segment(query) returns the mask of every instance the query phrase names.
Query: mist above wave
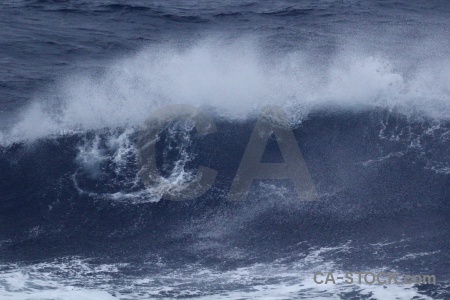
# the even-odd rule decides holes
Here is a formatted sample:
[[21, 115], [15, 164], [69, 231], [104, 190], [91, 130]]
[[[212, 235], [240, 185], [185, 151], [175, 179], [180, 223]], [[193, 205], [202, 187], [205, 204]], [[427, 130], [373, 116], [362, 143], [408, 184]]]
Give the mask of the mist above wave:
[[353, 110], [383, 108], [407, 114], [414, 114], [435, 119], [450, 119], [450, 58], [424, 61], [393, 60], [389, 55], [354, 49], [345, 48], [324, 59], [308, 51], [267, 51], [261, 44], [250, 38], [231, 41], [222, 39], [212, 38], [200, 40], [187, 46], [172, 44], [162, 44], [150, 46], [137, 53], [116, 59], [96, 72], [81, 72], [69, 75], [47, 91], [32, 101], [30, 105], [20, 112], [16, 122], [0, 133], [0, 143], [6, 144], [39, 138], [58, 133], [93, 129], [138, 126], [156, 109], [167, 105], [180, 103], [211, 108], [222, 117], [234, 119], [244, 119], [266, 105], [280, 105], [286, 110], [293, 124], [299, 124], [313, 109], [338, 109]]

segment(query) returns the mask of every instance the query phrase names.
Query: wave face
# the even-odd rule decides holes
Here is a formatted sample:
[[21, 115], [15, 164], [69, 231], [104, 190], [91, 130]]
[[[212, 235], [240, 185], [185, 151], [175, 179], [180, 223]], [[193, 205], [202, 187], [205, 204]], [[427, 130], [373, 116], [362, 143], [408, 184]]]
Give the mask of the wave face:
[[[421, 2], [359, 2], [354, 4], [317, 2], [263, 4], [254, 2], [151, 4], [102, 0], [92, 4], [79, 1], [67, 3], [40, 0], [0, 4], [0, 18], [6, 30], [0, 36], [0, 95], [0, 236], [0, 299], [135, 299], [164, 298], [285, 299], [445, 299], [450, 296], [449, 258], [450, 142], [450, 73], [448, 4]], [[246, 201], [228, 201], [227, 197], [261, 112], [268, 106], [279, 106], [285, 113], [318, 195], [317, 201], [299, 201], [289, 180], [255, 180]], [[202, 136], [191, 121], [177, 120], [163, 124], [155, 138], [155, 159], [160, 178], [157, 184], [147, 185], [140, 178], [139, 141], [144, 123], [154, 113], [175, 103], [197, 108], [212, 119], [217, 131]], [[317, 272], [341, 274], [348, 272], [393, 272], [436, 276], [437, 284], [370, 285], [362, 284], [318, 285], [312, 277]], [[200, 165], [218, 171], [214, 183], [202, 196], [184, 201], [168, 201], [163, 195], [180, 192], [196, 179]], [[284, 159], [276, 137], [272, 136], [266, 146], [261, 163], [282, 163]]]

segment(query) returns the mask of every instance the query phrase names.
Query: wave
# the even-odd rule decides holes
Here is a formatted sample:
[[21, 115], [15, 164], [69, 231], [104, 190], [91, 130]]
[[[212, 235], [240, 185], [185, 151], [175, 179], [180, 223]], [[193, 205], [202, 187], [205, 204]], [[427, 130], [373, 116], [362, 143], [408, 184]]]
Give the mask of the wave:
[[[100, 239], [111, 250], [120, 239], [120, 251], [129, 248], [126, 237], [132, 235], [143, 249], [177, 251], [167, 243], [181, 239], [185, 248], [199, 247], [216, 255], [224, 240], [267, 247], [265, 234], [269, 232], [275, 237], [286, 237], [281, 242], [290, 245], [302, 234], [315, 235], [317, 225], [339, 231], [347, 223], [383, 217], [389, 223], [406, 214], [412, 219], [430, 214], [429, 222], [439, 222], [439, 213], [448, 207], [448, 191], [450, 128], [444, 60], [441, 71], [433, 68], [433, 78], [424, 78], [431, 70], [424, 66], [406, 74], [394, 69], [394, 63], [380, 57], [359, 55], [344, 51], [329, 62], [320, 64], [306, 53], [294, 52], [278, 57], [269, 55], [251, 43], [230, 43], [210, 39], [182, 49], [166, 45], [151, 47], [99, 70], [69, 76], [38, 98], [1, 132], [0, 165], [0, 226], [5, 229], [0, 239], [15, 241], [0, 245], [3, 257], [15, 256], [17, 245], [32, 244], [36, 240], [58, 241], [54, 251], [59, 253], [85, 247], [75, 243], [67, 236], [80, 235], [96, 250]], [[286, 111], [320, 200], [307, 203], [295, 200], [288, 182], [256, 181], [246, 203], [230, 204], [226, 199], [261, 109], [274, 103]], [[161, 177], [157, 184], [146, 186], [139, 176], [137, 139], [141, 125], [156, 109], [174, 103], [182, 103], [199, 107], [212, 116], [217, 128], [216, 133], [200, 138], [191, 125], [181, 122], [170, 123], [159, 131], [155, 157]], [[178, 193], [198, 177], [196, 171], [201, 165], [219, 171], [211, 190], [194, 201], [171, 202], [164, 200], [164, 194]], [[274, 163], [282, 161], [276, 141], [270, 139], [263, 160]], [[300, 226], [306, 231], [286, 236], [283, 232]], [[160, 235], [168, 230], [172, 233], [169, 238]], [[146, 239], [156, 242], [149, 245]]]
[[[219, 39], [200, 41], [187, 47], [176, 45], [153, 46], [99, 68], [70, 75], [50, 87], [17, 115], [13, 114], [0, 133], [0, 252], [0, 295], [5, 298], [24, 297], [122, 298], [153, 297], [251, 297], [344, 295], [385, 298], [386, 289], [382, 286], [336, 285], [325, 290], [311, 281], [311, 272], [334, 270], [394, 270], [427, 274], [431, 269], [441, 282], [435, 286], [389, 286], [389, 296], [425, 298], [430, 295], [448, 295], [448, 273], [441, 261], [448, 261], [448, 195], [450, 130], [448, 59], [416, 64], [414, 68], [381, 55], [367, 55], [363, 52], [343, 50], [325, 60], [308, 52], [272, 53], [247, 40], [231, 43]], [[288, 182], [255, 181], [247, 200], [238, 203], [226, 200], [260, 111], [267, 105], [279, 105], [286, 111], [295, 137], [318, 193], [319, 201], [298, 201]], [[189, 121], [170, 122], [157, 133], [155, 161], [161, 176], [157, 184], [146, 186], [139, 177], [138, 140], [142, 123], [158, 109], [177, 102], [198, 107], [211, 116], [218, 131], [201, 137]], [[196, 171], [201, 165], [218, 171], [212, 188], [194, 201], [167, 201], [163, 195], [178, 192], [198, 177]], [[270, 138], [262, 162], [276, 163], [283, 161], [276, 139]], [[367, 253], [384, 253], [372, 257]]]

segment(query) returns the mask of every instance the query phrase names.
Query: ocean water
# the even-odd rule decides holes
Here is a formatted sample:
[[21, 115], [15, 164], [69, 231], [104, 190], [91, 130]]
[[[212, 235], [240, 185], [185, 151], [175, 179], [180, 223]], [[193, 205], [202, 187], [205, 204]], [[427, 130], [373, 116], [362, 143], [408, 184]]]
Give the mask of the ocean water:
[[[0, 299], [423, 299], [450, 299], [450, 2], [446, 1], [220, 1], [99, 1], [9, 0], [0, 3]], [[277, 106], [284, 111], [317, 193], [317, 201], [303, 201], [294, 195], [289, 181], [255, 180], [246, 201], [226, 200], [260, 114], [268, 106]], [[189, 121], [170, 122], [158, 132], [154, 157], [161, 176], [158, 184], [146, 185], [141, 179], [139, 137], [145, 120], [176, 103], [199, 109], [212, 119], [217, 131], [202, 137]], [[408, 275], [435, 275], [437, 284], [381, 284], [353, 283], [319, 284], [314, 281], [315, 272], [343, 275], [347, 272], [395, 272]], [[181, 191], [196, 178], [199, 165], [218, 171], [212, 187], [201, 196], [184, 201], [165, 200], [165, 194]], [[262, 162], [283, 163], [276, 138], [270, 137]]]

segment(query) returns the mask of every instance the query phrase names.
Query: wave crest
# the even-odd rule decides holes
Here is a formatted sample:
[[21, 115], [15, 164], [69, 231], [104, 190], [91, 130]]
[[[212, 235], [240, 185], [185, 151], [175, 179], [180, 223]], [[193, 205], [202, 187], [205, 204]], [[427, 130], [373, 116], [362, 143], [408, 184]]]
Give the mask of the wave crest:
[[450, 119], [450, 75], [450, 59], [428, 63], [396, 61], [384, 56], [358, 51], [342, 50], [325, 59], [302, 50], [286, 53], [265, 51], [258, 43], [243, 39], [232, 42], [221, 39], [206, 39], [185, 47], [169, 44], [151, 46], [129, 57], [118, 59], [107, 66], [93, 72], [83, 72], [68, 76], [48, 92], [34, 100], [7, 129], [0, 133], [0, 142], [4, 144], [44, 137], [49, 135], [82, 130], [123, 127], [141, 124], [152, 111], [165, 105], [177, 103], [210, 107], [223, 117], [239, 119], [245, 118], [266, 105], [282, 105], [294, 124], [300, 123], [314, 109], [356, 109], [387, 108], [411, 115], [415, 114], [435, 119]]

